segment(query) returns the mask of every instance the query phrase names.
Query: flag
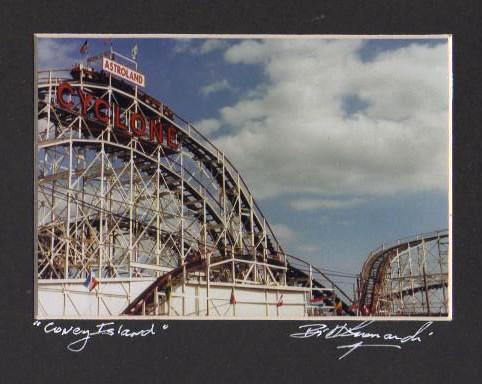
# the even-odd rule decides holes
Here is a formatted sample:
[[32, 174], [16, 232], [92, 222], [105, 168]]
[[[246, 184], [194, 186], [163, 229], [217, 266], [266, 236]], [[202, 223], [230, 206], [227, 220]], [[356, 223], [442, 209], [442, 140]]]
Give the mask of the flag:
[[91, 291], [99, 284], [99, 282], [92, 273], [89, 273], [89, 274], [83, 284], [83, 285]]
[[279, 307], [283, 305], [284, 304], [283, 301], [283, 293], [279, 298], [277, 303], [277, 307]]
[[136, 59], [138, 52], [138, 46], [137, 44], [132, 48], [131, 53], [131, 57], [133, 60], [137, 60]]
[[234, 288], [232, 288], [232, 290], [230, 300], [230, 304], [234, 304], [232, 305], [236, 304], [236, 301], [234, 293]]
[[89, 48], [88, 41], [89, 40], [85, 40], [85, 42], [81, 45], [80, 49], [80, 53], [82, 54], [86, 54], [87, 53]]
[[99, 281], [94, 277], [92, 277], [91, 283], [89, 287], [89, 291], [92, 291], [99, 283]]

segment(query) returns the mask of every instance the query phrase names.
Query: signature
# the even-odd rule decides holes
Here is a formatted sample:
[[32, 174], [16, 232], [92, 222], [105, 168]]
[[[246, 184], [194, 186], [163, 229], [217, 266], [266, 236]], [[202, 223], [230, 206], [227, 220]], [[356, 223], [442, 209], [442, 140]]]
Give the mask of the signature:
[[[337, 346], [337, 350], [347, 350], [337, 359], [341, 360], [356, 350], [363, 348], [385, 348], [402, 349], [402, 345], [406, 343], [417, 342], [422, 342], [422, 334], [433, 335], [433, 332], [427, 332], [428, 329], [434, 322], [427, 322], [421, 326], [413, 333], [405, 336], [401, 336], [390, 333], [381, 334], [370, 332], [367, 328], [375, 321], [365, 321], [350, 327], [347, 323], [342, 324], [338, 324], [331, 328], [326, 324], [307, 324], [297, 327], [303, 331], [291, 334], [290, 337], [302, 339], [315, 337], [316, 338], [321, 337], [325, 339], [347, 338], [360, 339], [360, 340], [351, 344], [346, 344]], [[367, 342], [364, 340], [372, 340], [377, 342]]]
[[[95, 336], [117, 336], [130, 338], [151, 336], [156, 335], [155, 325], [153, 322], [149, 328], [134, 330], [127, 328], [122, 324], [117, 325], [113, 322], [104, 322], [96, 325], [94, 329], [88, 329], [77, 326], [60, 326], [51, 321], [45, 324], [38, 320], [33, 323], [34, 326], [41, 327], [46, 334], [54, 334], [60, 336], [80, 336], [78, 338], [67, 345], [67, 350], [74, 352], [79, 352], [83, 351], [90, 340]], [[163, 331], [168, 328], [168, 324], [162, 324], [157, 330]]]

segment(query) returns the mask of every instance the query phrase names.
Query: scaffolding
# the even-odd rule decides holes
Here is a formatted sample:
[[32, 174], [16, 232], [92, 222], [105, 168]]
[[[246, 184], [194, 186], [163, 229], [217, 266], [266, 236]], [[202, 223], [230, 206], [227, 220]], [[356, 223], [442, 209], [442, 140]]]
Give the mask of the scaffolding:
[[[147, 315], [161, 313], [167, 278], [176, 289], [175, 294], [186, 298], [187, 285], [196, 281], [206, 289], [205, 315], [210, 315], [211, 286], [223, 283], [235, 291], [242, 288], [258, 289], [266, 293], [265, 305], [280, 295], [302, 291], [303, 316], [335, 313], [335, 303], [342, 299], [346, 314], [352, 299], [321, 272], [315, 278], [310, 264], [286, 255], [240, 174], [223, 153], [189, 123], [164, 104], [140, 89], [103, 71], [77, 64], [73, 69], [38, 72], [37, 177], [37, 237], [38, 241], [37, 274], [40, 287], [53, 287], [56, 281], [64, 299], [64, 307], [73, 306], [75, 315], [83, 316], [75, 286], [94, 274], [98, 282], [95, 292], [87, 294], [97, 295], [97, 306], [109, 314]], [[116, 291], [108, 292], [113, 282], [121, 282]], [[320, 308], [320, 296], [324, 310], [311, 310], [312, 306]], [[275, 298], [268, 299], [268, 292], [276, 292]], [[296, 263], [302, 263], [304, 268], [295, 268]]]

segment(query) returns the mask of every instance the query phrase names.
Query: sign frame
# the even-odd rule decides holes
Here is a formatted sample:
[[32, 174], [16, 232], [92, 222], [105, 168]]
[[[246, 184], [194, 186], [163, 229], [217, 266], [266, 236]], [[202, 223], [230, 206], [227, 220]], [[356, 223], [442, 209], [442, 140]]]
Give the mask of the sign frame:
[[102, 68], [113, 75], [130, 82], [136, 85], [141, 87], [145, 87], [145, 76], [141, 73], [126, 66], [117, 62], [106, 57], [103, 57], [102, 62]]

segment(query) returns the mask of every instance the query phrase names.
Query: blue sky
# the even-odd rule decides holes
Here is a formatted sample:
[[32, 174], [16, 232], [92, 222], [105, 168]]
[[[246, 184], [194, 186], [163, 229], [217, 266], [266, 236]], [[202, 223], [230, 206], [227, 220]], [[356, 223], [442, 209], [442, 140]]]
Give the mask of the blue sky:
[[[448, 59], [446, 39], [174, 39], [137, 39], [113, 39], [113, 49], [127, 55], [135, 43], [139, 46], [138, 69], [146, 75], [146, 91], [161, 100], [215, 141], [237, 167], [247, 182], [286, 251], [313, 262], [318, 266], [357, 274], [369, 251], [381, 244], [414, 234], [448, 227]], [[38, 63], [40, 68], [69, 66], [85, 57], [78, 52], [85, 38], [53, 39], [41, 38], [38, 45]], [[89, 39], [90, 55], [102, 52], [106, 47], [102, 39]]]

